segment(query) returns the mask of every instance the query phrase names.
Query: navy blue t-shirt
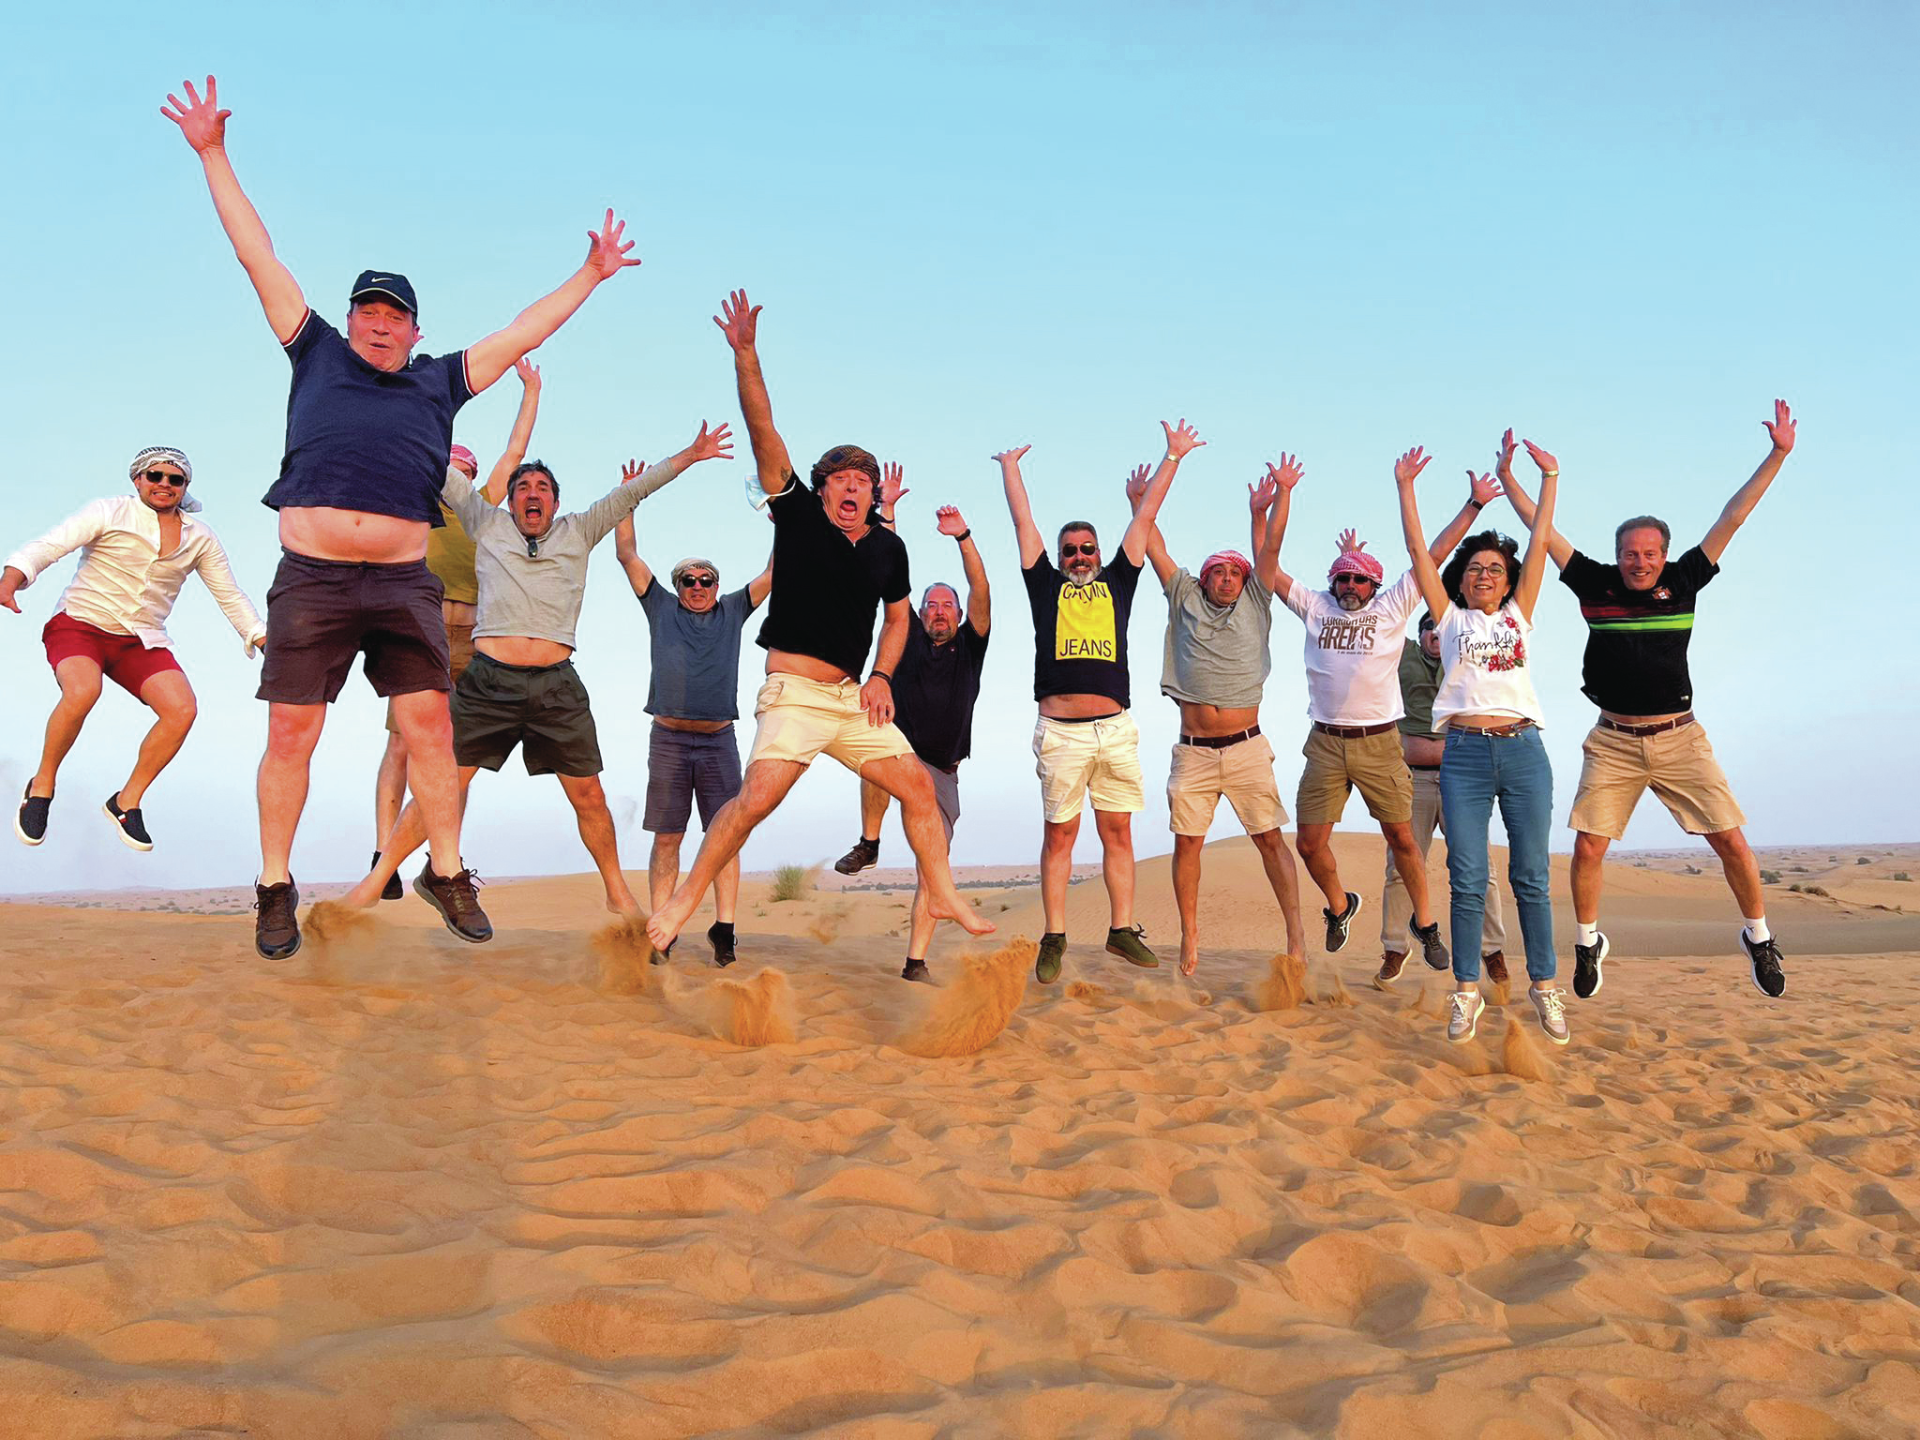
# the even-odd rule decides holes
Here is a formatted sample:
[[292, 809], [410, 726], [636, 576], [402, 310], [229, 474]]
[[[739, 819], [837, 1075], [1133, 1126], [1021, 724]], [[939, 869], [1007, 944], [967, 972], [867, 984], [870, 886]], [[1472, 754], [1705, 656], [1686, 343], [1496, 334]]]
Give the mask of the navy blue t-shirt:
[[269, 508], [332, 507], [442, 525], [439, 495], [445, 480], [455, 414], [474, 394], [467, 377], [464, 351], [437, 357], [414, 354], [401, 372], [383, 372], [353, 352], [344, 337], [310, 310], [284, 348], [293, 367], [285, 446], [280, 475], [262, 500]]
[[672, 584], [656, 578], [639, 599], [651, 631], [651, 671], [645, 712], [653, 715], [679, 719], [707, 721], [736, 719], [742, 631], [755, 606], [745, 587], [721, 596], [711, 610], [697, 614], [681, 605]]

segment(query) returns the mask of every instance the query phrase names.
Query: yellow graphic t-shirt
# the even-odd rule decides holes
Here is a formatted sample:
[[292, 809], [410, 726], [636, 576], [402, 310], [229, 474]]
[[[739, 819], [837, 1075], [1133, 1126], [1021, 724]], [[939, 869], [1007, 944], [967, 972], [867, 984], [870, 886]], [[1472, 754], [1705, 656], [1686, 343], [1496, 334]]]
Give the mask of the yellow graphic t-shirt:
[[1085, 586], [1061, 584], [1057, 598], [1054, 655], [1055, 660], [1083, 660], [1114, 661], [1117, 657], [1116, 616], [1112, 589], [1106, 582], [1097, 580]]
[[1095, 694], [1110, 697], [1123, 707], [1130, 703], [1126, 631], [1140, 570], [1121, 553], [1105, 566], [1089, 584], [1080, 587], [1067, 580], [1049, 557], [1043, 556], [1023, 571], [1035, 630], [1035, 700], [1061, 694]]

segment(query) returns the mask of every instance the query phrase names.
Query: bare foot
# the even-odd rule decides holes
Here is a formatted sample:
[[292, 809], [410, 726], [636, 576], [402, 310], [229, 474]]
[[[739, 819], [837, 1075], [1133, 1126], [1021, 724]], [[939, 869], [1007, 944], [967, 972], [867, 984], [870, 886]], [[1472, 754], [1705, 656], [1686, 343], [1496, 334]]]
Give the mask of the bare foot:
[[336, 903], [355, 909], [364, 909], [371, 908], [379, 902], [381, 893], [385, 883], [384, 878], [376, 884], [370, 875], [345, 895], [340, 897]]
[[930, 896], [928, 902], [928, 914], [935, 919], [952, 921], [968, 933], [977, 936], [993, 933], [997, 927], [956, 896], [950, 903]]
[[1180, 973], [1184, 976], [1192, 976], [1197, 969], [1198, 957], [1197, 944], [1190, 947], [1183, 942], [1179, 965]]
[[652, 943], [663, 954], [671, 947], [693, 908], [691, 904], [669, 899], [646, 923], [646, 931]]

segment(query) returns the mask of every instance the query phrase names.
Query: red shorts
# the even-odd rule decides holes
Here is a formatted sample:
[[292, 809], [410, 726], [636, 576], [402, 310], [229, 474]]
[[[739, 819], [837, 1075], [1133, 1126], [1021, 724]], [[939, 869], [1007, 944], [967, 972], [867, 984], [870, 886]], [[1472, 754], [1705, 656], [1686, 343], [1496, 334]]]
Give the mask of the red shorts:
[[183, 670], [169, 647], [148, 648], [135, 636], [114, 634], [60, 611], [49, 620], [41, 633], [49, 664], [56, 669], [66, 659], [81, 656], [94, 662], [107, 677], [138, 698], [145, 683], [159, 673]]

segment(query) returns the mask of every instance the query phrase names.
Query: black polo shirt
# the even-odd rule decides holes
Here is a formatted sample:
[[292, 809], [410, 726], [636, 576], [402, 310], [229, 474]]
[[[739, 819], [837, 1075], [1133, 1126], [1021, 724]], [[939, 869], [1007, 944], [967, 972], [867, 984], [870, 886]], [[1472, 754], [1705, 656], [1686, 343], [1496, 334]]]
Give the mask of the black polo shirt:
[[951, 641], [936, 646], [916, 613], [892, 686], [896, 707], [895, 720], [920, 759], [941, 769], [951, 769], [970, 754], [971, 720], [979, 694], [981, 675], [989, 638], [975, 630], [970, 620], [963, 620]]
[[769, 509], [775, 525], [772, 586], [766, 618], [756, 640], [761, 647], [808, 655], [857, 678], [862, 674], [872, 643], [876, 614], [881, 604], [905, 600], [911, 592], [906, 546], [894, 533], [875, 524], [855, 543], [828, 518], [818, 495], [789, 472], [785, 489], [771, 499]]
[[1115, 700], [1123, 709], [1130, 705], [1127, 639], [1128, 620], [1141, 568], [1129, 560], [1123, 550], [1084, 587], [1072, 584], [1045, 553], [1023, 572], [1035, 629], [1035, 700], [1062, 694], [1098, 694]]
[[343, 336], [309, 309], [297, 332], [283, 347], [293, 366], [284, 455], [278, 477], [262, 501], [271, 508], [330, 507], [443, 525], [439, 496], [446, 477], [455, 414], [474, 394], [467, 377], [464, 351], [438, 357], [415, 354], [399, 372], [385, 372], [354, 353]]
[[1603, 710], [1626, 716], [1660, 715], [1687, 711], [1694, 701], [1687, 657], [1698, 593], [1720, 572], [1697, 545], [1664, 566], [1654, 586], [1644, 592], [1628, 588], [1617, 566], [1601, 563], [1576, 551], [1561, 571], [1562, 582], [1575, 593], [1590, 631], [1583, 661], [1583, 693]]

